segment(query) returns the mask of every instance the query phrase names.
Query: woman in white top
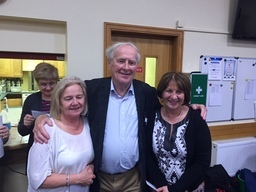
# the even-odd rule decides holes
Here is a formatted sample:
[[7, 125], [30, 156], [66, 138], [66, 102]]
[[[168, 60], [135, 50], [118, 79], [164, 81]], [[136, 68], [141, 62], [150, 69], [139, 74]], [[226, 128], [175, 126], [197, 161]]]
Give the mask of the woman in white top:
[[27, 174], [28, 172], [28, 191], [48, 191], [61, 192], [66, 191], [85, 192], [89, 192], [89, 187], [95, 177], [93, 173], [93, 165], [91, 163], [94, 157], [94, 154], [87, 117], [85, 117], [88, 108], [87, 103], [87, 96], [85, 88], [85, 83], [76, 77], [62, 79], [56, 86], [52, 94], [50, 115], [51, 114], [52, 127], [45, 125], [46, 130], [49, 134], [50, 138], [47, 143], [42, 144], [38, 143], [34, 143], [29, 152], [28, 165]]

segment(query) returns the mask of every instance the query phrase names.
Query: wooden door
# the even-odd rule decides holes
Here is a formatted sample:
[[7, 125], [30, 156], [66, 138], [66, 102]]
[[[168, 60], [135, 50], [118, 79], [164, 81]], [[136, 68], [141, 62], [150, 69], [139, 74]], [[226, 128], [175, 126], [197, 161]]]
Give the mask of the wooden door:
[[[156, 81], [155, 85], [157, 85], [161, 77], [165, 72], [172, 70], [182, 72], [182, 60], [183, 38], [183, 31], [177, 30], [159, 28], [149, 27], [145, 27], [130, 25], [121, 24], [105, 23], [105, 49], [113, 43], [123, 41], [127, 42], [128, 41], [134, 43], [138, 48], [141, 55], [141, 60], [135, 78], [145, 82], [146, 58], [150, 57], [156, 59], [156, 66], [155, 75]], [[107, 59], [105, 56], [104, 69], [104, 76], [111, 76], [110, 70], [108, 68]]]

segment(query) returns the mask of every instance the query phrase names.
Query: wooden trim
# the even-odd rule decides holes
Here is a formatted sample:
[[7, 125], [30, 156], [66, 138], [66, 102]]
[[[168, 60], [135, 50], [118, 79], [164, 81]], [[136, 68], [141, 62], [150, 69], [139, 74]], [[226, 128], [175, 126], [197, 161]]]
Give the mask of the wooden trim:
[[232, 124], [220, 125], [212, 125], [208, 124], [211, 134], [212, 140], [220, 140], [229, 139], [240, 138], [245, 137], [256, 136], [256, 122], [252, 121], [250, 122], [240, 123], [236, 124], [230, 123]]
[[0, 51], [0, 58], [20, 59], [27, 59], [44, 60], [57, 60], [64, 61], [65, 59], [65, 54], [59, 53], [61, 54], [49, 53], [41, 53], [23, 52], [10, 52]]

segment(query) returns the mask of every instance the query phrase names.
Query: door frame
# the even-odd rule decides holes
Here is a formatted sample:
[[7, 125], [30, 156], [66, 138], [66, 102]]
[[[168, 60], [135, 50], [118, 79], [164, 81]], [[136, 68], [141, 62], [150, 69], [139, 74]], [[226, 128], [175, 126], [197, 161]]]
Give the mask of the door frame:
[[[178, 72], [182, 72], [183, 47], [184, 35], [184, 31], [175, 29], [161, 28], [156, 27], [142, 26], [126, 24], [114, 23], [108, 22], [104, 22], [104, 54], [107, 47], [108, 48], [111, 44], [112, 46], [112, 36], [114, 35], [127, 36], [132, 36], [130, 37], [137, 36], [135, 37], [146, 35], [148, 39], [149, 38], [163, 37], [171, 40], [173, 48], [171, 52], [171, 63], [174, 64], [170, 66], [170, 70], [172, 70]], [[110, 76], [110, 72], [108, 66], [108, 61], [106, 55], [104, 55], [104, 75], [105, 77]]]

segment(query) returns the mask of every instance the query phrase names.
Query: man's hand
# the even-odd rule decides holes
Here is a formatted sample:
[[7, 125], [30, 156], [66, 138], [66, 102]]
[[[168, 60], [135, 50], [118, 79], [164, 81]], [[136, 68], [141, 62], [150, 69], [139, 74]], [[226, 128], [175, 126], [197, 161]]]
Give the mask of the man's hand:
[[46, 131], [44, 127], [45, 124], [48, 124], [49, 126], [53, 126], [52, 123], [52, 122], [48, 116], [46, 115], [41, 115], [36, 118], [35, 125], [33, 130], [34, 136], [34, 141], [37, 142], [42, 143], [40, 144], [45, 143], [47, 143], [49, 139], [50, 138], [48, 133]]
[[206, 120], [207, 112], [207, 107], [206, 109], [205, 105], [201, 104], [192, 104], [190, 105], [194, 110], [199, 109], [201, 110], [201, 117], [205, 120]]

